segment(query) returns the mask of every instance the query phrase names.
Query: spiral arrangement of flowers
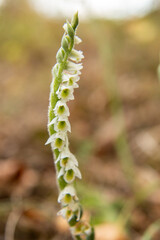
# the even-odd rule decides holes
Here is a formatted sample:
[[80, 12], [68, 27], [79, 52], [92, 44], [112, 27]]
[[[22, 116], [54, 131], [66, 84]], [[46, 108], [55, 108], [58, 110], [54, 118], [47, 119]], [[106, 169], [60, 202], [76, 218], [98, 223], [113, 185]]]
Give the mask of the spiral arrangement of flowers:
[[61, 203], [62, 209], [57, 213], [63, 216], [68, 222], [70, 226], [71, 232], [74, 238], [75, 239], [79, 240], [83, 239], [90, 240], [94, 239], [94, 232], [92, 227], [81, 219], [82, 215], [82, 208], [79, 202], [74, 186], [74, 182], [76, 178], [81, 179], [81, 173], [78, 167], [78, 162], [75, 156], [70, 152], [68, 139], [67, 132], [71, 132], [71, 127], [68, 118], [70, 114], [67, 102], [74, 99], [74, 89], [79, 87], [78, 82], [80, 78], [79, 76], [81, 73], [80, 71], [83, 67], [81, 61], [84, 57], [82, 51], [78, 51], [74, 49], [75, 44], [80, 44], [81, 40], [76, 34], [76, 29], [78, 25], [78, 13], [76, 12], [70, 24], [67, 20], [63, 27], [65, 32], [62, 38], [61, 46], [56, 55], [57, 62], [53, 68], [52, 71], [53, 78], [51, 83], [50, 92], [49, 115], [48, 131], [50, 136], [46, 144], [50, 144], [54, 154], [55, 166], [56, 164], [57, 179], [59, 190], [58, 202]]

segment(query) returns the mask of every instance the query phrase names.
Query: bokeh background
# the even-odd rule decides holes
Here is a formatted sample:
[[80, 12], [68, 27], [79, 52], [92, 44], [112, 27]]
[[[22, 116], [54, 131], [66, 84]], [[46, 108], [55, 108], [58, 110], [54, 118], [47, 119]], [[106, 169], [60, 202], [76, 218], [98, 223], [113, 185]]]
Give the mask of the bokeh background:
[[80, 14], [80, 25], [76, 34], [84, 40], [77, 48], [84, 51], [85, 58], [83, 62], [84, 66], [79, 84], [80, 88], [75, 90], [75, 100], [69, 103], [71, 115], [70, 120], [73, 133], [69, 135], [71, 150], [78, 158], [83, 177], [83, 181], [77, 181], [76, 186], [80, 199], [85, 209], [84, 213], [85, 219], [91, 219], [91, 223], [96, 225], [96, 240], [160, 240], [160, 234], [160, 138], [160, 88], [157, 75], [157, 67], [159, 63], [160, 39], [160, 1], [145, 0], [141, 1], [95, 1], [51, 1], [3, 0], [0, 6], [0, 240], [71, 240], [67, 224], [61, 217], [57, 217], [57, 211], [61, 208], [57, 203], [57, 190], [54, 165], [50, 146], [43, 146], [48, 138], [47, 125], [47, 119], [49, 88], [51, 80], [51, 69], [55, 62], [55, 55], [60, 46], [63, 31], [62, 27], [66, 17], [70, 19], [73, 13], [78, 9]]

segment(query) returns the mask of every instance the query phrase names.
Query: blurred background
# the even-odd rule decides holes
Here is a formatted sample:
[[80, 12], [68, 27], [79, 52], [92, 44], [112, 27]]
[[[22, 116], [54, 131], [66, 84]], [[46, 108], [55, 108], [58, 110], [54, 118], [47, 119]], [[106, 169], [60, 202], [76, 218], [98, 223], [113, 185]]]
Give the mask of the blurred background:
[[91, 219], [91, 223], [96, 225], [96, 240], [160, 240], [160, 234], [160, 137], [160, 89], [157, 74], [157, 67], [159, 62], [160, 40], [160, 2], [155, 0], [114, 0], [110, 1], [78, 0], [53, 1], [45, 0], [0, 0], [0, 127], [0, 240], [72, 240], [67, 225], [63, 219], [57, 216], [57, 211], [61, 208], [57, 202], [57, 190], [54, 165], [50, 146], [43, 146], [48, 138], [47, 125], [47, 118], [49, 91], [49, 87], [51, 80], [51, 68], [56, 63], [55, 55], [60, 46], [61, 38], [63, 34], [63, 24], [66, 18], [70, 18], [75, 11], [79, 9], [80, 21], [77, 34], [84, 41], [76, 48], [83, 50], [85, 57], [83, 62], [84, 68], [82, 72], [79, 89], [75, 90], [75, 100], [69, 103], [71, 117], [72, 134], [69, 135], [71, 150], [78, 158], [83, 177], [83, 181], [77, 181], [76, 186], [81, 202], [84, 207], [84, 214], [86, 219]]

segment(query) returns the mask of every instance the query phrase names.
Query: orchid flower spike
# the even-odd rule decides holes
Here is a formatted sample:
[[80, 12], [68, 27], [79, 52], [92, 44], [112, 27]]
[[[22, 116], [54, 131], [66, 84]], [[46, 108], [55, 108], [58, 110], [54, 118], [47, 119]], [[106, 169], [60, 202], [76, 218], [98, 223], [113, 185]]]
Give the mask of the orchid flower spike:
[[68, 101], [73, 100], [74, 98], [74, 89], [78, 87], [79, 76], [83, 67], [81, 61], [84, 57], [82, 51], [75, 50], [74, 47], [75, 45], [80, 43], [81, 39], [76, 36], [76, 31], [78, 24], [78, 12], [73, 16], [72, 23], [66, 22], [63, 27], [65, 31], [61, 42], [61, 46], [57, 53], [56, 58], [57, 62], [52, 70], [52, 76], [53, 76], [50, 88], [50, 93], [48, 117], [48, 124], [49, 138], [45, 144], [50, 144], [54, 155], [56, 170], [57, 181], [59, 190], [58, 202], [61, 203], [62, 209], [57, 213], [63, 216], [68, 222], [70, 227], [73, 238], [79, 240], [83, 239], [90, 240], [94, 240], [94, 231], [92, 227], [81, 219], [82, 215], [82, 208], [79, 202], [76, 191], [74, 187], [74, 183], [77, 178], [81, 179], [81, 173], [78, 167], [78, 162], [75, 156], [70, 152], [69, 145], [68, 137], [67, 133], [71, 131], [71, 126], [68, 118], [70, 114], [69, 109], [67, 105]]

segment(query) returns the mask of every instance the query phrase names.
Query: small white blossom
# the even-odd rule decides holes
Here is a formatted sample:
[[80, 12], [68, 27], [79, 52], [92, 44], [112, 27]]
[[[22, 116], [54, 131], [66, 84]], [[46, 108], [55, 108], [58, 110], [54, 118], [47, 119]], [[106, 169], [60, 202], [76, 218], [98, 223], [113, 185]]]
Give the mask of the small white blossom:
[[72, 164], [72, 165], [66, 167], [65, 170], [64, 179], [68, 184], [69, 182], [69, 184], [73, 182], [75, 178], [76, 177], [80, 179], [82, 178], [80, 171], [76, 166]]
[[77, 36], [75, 36], [74, 39], [74, 43], [77, 44], [81, 43], [83, 41]]
[[70, 54], [69, 56], [70, 60], [77, 62], [80, 62], [84, 57], [83, 53], [84, 52], [73, 49]]
[[58, 200], [59, 204], [61, 202], [63, 205], [70, 204], [72, 203], [72, 205], [75, 200], [76, 200], [77, 202], [78, 198], [75, 191], [74, 187], [71, 185], [69, 185], [67, 186], [63, 189], [59, 195]]
[[64, 117], [56, 117], [47, 125], [51, 126], [50, 125], [54, 124], [54, 130], [57, 132], [64, 132], [68, 131], [71, 132], [71, 128], [70, 123], [68, 120], [68, 118]]
[[69, 150], [70, 149], [65, 148], [67, 149], [63, 149], [63, 150], [59, 155], [56, 161], [55, 161], [56, 163], [60, 161], [60, 166], [63, 168], [71, 169], [72, 167], [77, 166], [78, 166], [78, 162], [76, 158]]
[[81, 63], [76, 64], [78, 63], [74, 63], [70, 61], [68, 61], [67, 64], [67, 70], [72, 72], [73, 71], [80, 71], [83, 67]]
[[72, 88], [77, 88], [80, 86], [76, 83], [78, 82], [80, 78], [77, 74], [73, 75], [69, 74], [64, 74], [62, 78], [62, 81], [65, 86], [74, 87]]
[[84, 231], [85, 234], [90, 235], [92, 231], [91, 226], [89, 225], [87, 226], [86, 227]]
[[80, 170], [74, 165], [70, 165], [69, 167], [69, 165], [65, 167], [65, 170], [68, 171], [72, 169], [74, 172], [76, 177], [80, 179], [82, 178]]
[[65, 207], [64, 207], [56, 214], [59, 215], [61, 216], [69, 221], [73, 216], [73, 211], [67, 206]]
[[83, 226], [80, 221], [79, 223], [72, 227], [71, 226], [71, 231], [72, 235], [75, 235], [73, 236], [78, 235], [82, 235], [83, 233]]
[[77, 74], [72, 75], [74, 74], [64, 73], [62, 76], [62, 82], [68, 82], [71, 78], [73, 82], [78, 82], [80, 78]]
[[66, 117], [70, 115], [68, 106], [67, 106], [65, 102], [59, 101], [58, 100], [57, 104], [56, 104], [54, 109], [52, 110], [54, 110], [54, 114], [57, 116], [61, 116]]
[[74, 215], [78, 216], [77, 217], [76, 221], [78, 222], [80, 220], [81, 210], [80, 205], [78, 203], [74, 203], [71, 205], [69, 205], [62, 208], [57, 214], [57, 215], [61, 215], [62, 217], [67, 219], [69, 221], [73, 216]]
[[77, 88], [80, 86], [77, 84], [77, 83], [72, 80], [72, 79], [71, 77], [68, 81], [64, 82], [64, 86], [68, 87], [67, 86], [74, 88], [72, 89]]
[[74, 173], [73, 169], [69, 169], [69, 170], [65, 172], [64, 176], [64, 180], [69, 184], [70, 184], [74, 181], [76, 176], [75, 175], [75, 171]]
[[69, 162], [67, 166], [66, 167], [62, 167], [59, 172], [57, 176], [59, 179], [62, 176], [64, 176], [64, 180], [69, 184], [70, 184], [74, 181], [76, 177], [80, 179], [82, 178], [80, 170], [72, 163], [74, 162]]
[[73, 87], [74, 88], [78, 88], [80, 86], [76, 83], [74, 83], [70, 81], [68, 85]]
[[72, 87], [61, 85], [57, 91], [58, 92], [56, 92], [59, 99], [61, 99], [61, 101], [66, 101], [64, 102], [71, 100], [75, 99], [74, 98], [73, 91], [73, 87]]
[[73, 235], [82, 235], [83, 233], [87, 235], [90, 235], [92, 231], [91, 226], [85, 222], [81, 222], [83, 221], [80, 222], [75, 225], [76, 226], [71, 227], [71, 231]]
[[[74, 164], [72, 165], [78, 166], [78, 162], [76, 158], [68, 149], [64, 149], [64, 151], [59, 155], [61, 156], [59, 156], [61, 160], [60, 159], [61, 165], [64, 167], [68, 167], [66, 168], [71, 169], [69, 167], [69, 163]], [[66, 164], [64, 163], [65, 161], [63, 163], [64, 158], [66, 160]]]
[[61, 151], [64, 146], [66, 141], [67, 144], [67, 139], [65, 134], [61, 133], [56, 133], [52, 135], [51, 135], [47, 141], [45, 145], [49, 144], [50, 142], [52, 145], [53, 149], [57, 149], [58, 147], [59, 151], [60, 149]]

